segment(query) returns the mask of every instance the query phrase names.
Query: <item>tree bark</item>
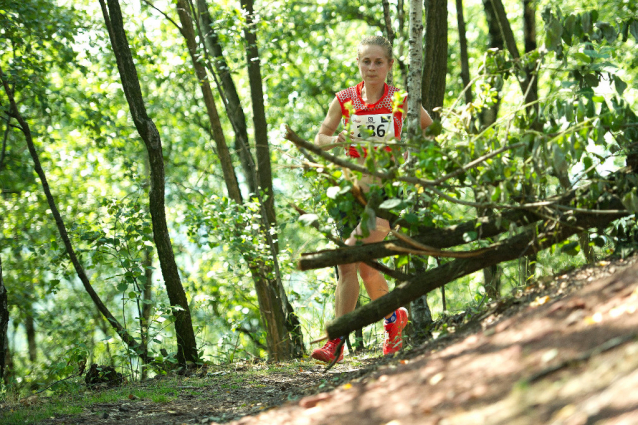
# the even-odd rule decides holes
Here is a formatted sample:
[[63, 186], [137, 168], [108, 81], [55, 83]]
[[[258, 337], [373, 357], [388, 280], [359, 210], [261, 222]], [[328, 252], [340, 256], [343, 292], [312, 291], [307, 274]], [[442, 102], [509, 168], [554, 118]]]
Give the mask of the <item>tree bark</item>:
[[199, 23], [206, 49], [210, 51], [213, 57], [213, 63], [218, 75], [226, 102], [223, 104], [226, 108], [227, 115], [233, 126], [235, 133], [235, 148], [240, 159], [246, 183], [251, 193], [257, 193], [257, 187], [252, 178], [253, 171], [251, 166], [254, 162], [250, 153], [250, 149], [245, 115], [240, 101], [236, 87], [233, 81], [229, 67], [223, 55], [223, 50], [213, 26], [206, 2], [206, 0], [197, 0], [197, 7]]
[[[48, 204], [57, 226], [66, 250], [79, 278], [85, 289], [100, 312], [108, 321], [129, 348], [133, 349], [137, 353], [141, 352], [139, 343], [128, 333], [111, 313], [95, 291], [90, 282], [78, 258], [72, 245], [65, 226], [49, 187], [47, 179], [42, 167], [34, 144], [29, 125], [20, 114], [12, 92], [4, 78], [2, 78], [2, 69], [0, 69], [0, 78], [9, 99], [11, 110], [11, 114], [18, 122], [21, 130], [25, 137], [28, 149], [34, 163], [34, 168], [40, 179]], [[141, 355], [143, 362], [148, 363], [149, 359]]]
[[206, 109], [220, 161], [224, 178], [228, 192], [229, 197], [239, 204], [243, 201], [229, 151], [225, 138], [207, 73], [199, 55], [194, 30], [187, 0], [177, 0], [177, 9], [182, 27], [182, 33], [186, 41], [189, 52], [195, 72], [203, 97]]
[[257, 161], [257, 172], [259, 188], [263, 193], [263, 199], [266, 209], [269, 226], [276, 226], [276, 218], [272, 180], [271, 161], [268, 137], [268, 131], [265, 113], [260, 61], [256, 33], [256, 24], [254, 20], [253, 0], [241, 0], [241, 6], [245, 13], [246, 22], [244, 27], [244, 31], [247, 66], [252, 103], [255, 146]]
[[108, 11], [103, 0], [100, 0], [112, 47], [116, 57], [118, 69], [133, 121], [147, 149], [151, 172], [150, 207], [155, 243], [169, 301], [173, 309], [177, 342], [177, 360], [180, 365], [186, 365], [186, 362], [196, 362], [198, 358], [196, 343], [188, 302], [179, 275], [166, 222], [165, 207], [165, 176], [161, 138], [154, 123], [147, 114], [136, 70], [124, 29], [121, 11], [118, 0], [108, 0]]
[[275, 315], [267, 318], [267, 326], [277, 338], [270, 341], [273, 349], [272, 354], [277, 361], [303, 355], [304, 348], [300, 325], [298, 320], [286, 296], [280, 276], [277, 259], [278, 249], [278, 242], [271, 237], [270, 228], [276, 226], [276, 217], [272, 179], [271, 162], [261, 74], [259, 52], [257, 43], [255, 15], [252, 0], [241, 0], [241, 6], [245, 13], [246, 22], [244, 27], [244, 31], [247, 65], [252, 104], [257, 162], [256, 171], [258, 182], [258, 187], [261, 192], [259, 198], [266, 220], [263, 231], [265, 237], [271, 247], [273, 259], [274, 279], [265, 277], [269, 274], [262, 268], [261, 279], [262, 284], [257, 290], [263, 297], [260, 301], [260, 309], [263, 303], [262, 313]]
[[[501, 0], [489, 0], [492, 4], [494, 12], [508, 50], [513, 58], [517, 61], [520, 59], [520, 54], [508, 19], [503, 4]], [[525, 68], [526, 77], [519, 81], [522, 91], [525, 96], [525, 101], [527, 104], [535, 102], [537, 99], [537, 92], [529, 86], [536, 81], [534, 70], [529, 68]], [[537, 104], [533, 107], [528, 107], [528, 111], [536, 110]]]
[[31, 311], [26, 313], [25, 322], [25, 330], [27, 338], [28, 352], [29, 360], [33, 365], [37, 360], [37, 349], [36, 336], [35, 325], [33, 315]]
[[[392, 23], [391, 19], [390, 10], [389, 0], [382, 0], [383, 9], [384, 15], [384, 20], [387, 39], [392, 47], [394, 43], [394, 32], [392, 28]], [[392, 67], [388, 73], [386, 78], [387, 84], [392, 85], [393, 83], [393, 72]]]
[[[528, 53], [537, 49], [536, 34], [536, 10], [535, 6], [536, 4], [535, 0], [523, 0], [524, 10], [524, 36], [525, 52]], [[527, 69], [528, 75], [528, 81], [531, 80], [530, 85], [531, 83], [530, 91], [534, 93], [532, 97], [534, 98], [538, 98], [538, 78], [532, 78], [532, 73], [535, 72], [534, 66]]]
[[[577, 233], [579, 228], [586, 228], [595, 227], [604, 228], [612, 222], [626, 214], [594, 214], [576, 213], [571, 216], [574, 220], [567, 225], [557, 224], [551, 222], [547, 224], [541, 223], [525, 231], [498, 244], [496, 248], [487, 252], [479, 257], [466, 259], [457, 259], [424, 273], [413, 277], [407, 281], [398, 285], [395, 289], [388, 294], [367, 304], [360, 309], [345, 315], [328, 324], [327, 329], [328, 338], [333, 338], [350, 333], [356, 329], [375, 322], [402, 305], [450, 282], [491, 265], [527, 256], [547, 248]], [[615, 209], [620, 209], [624, 208], [619, 199], [615, 196], [609, 207]]]
[[[145, 354], [148, 355], [148, 348], [150, 336], [149, 337], [150, 329], [150, 321], [153, 309], [152, 300], [152, 290], [153, 286], [152, 282], [153, 276], [152, 262], [153, 262], [153, 251], [146, 251], [144, 255], [143, 265], [144, 269], [145, 281], [143, 292], [142, 320], [141, 341], [142, 348]], [[147, 378], [147, 368], [142, 368], [142, 379]]]
[[426, 17], [425, 40], [425, 52], [424, 67], [422, 77], [422, 99], [423, 107], [432, 114], [432, 119], [439, 119], [441, 114], [433, 109], [443, 106], [446, 85], [447, 63], [448, 43], [447, 0], [425, 0]]
[[[488, 29], [489, 48], [493, 49], [504, 50], [505, 45], [496, 14], [491, 0], [483, 0], [483, 3]], [[484, 108], [479, 114], [480, 125], [484, 128], [488, 127], [496, 121], [500, 106], [501, 98], [500, 93], [494, 105], [489, 108]]]
[[422, 34], [423, 30], [422, 7], [421, 0], [410, 0], [409, 13], [409, 56], [410, 60], [408, 78], [408, 100], [407, 123], [407, 131], [408, 137], [413, 138], [420, 134], [420, 118], [422, 99], [422, 48]]
[[6, 287], [4, 285], [2, 263], [0, 255], [0, 378], [4, 378], [7, 358], [6, 357], [8, 351], [6, 347], [8, 347], [7, 340], [7, 334], [9, 319], [8, 300]]
[[[299, 321], [287, 299], [280, 277], [277, 260], [277, 246], [267, 230], [271, 224], [269, 217], [275, 217], [273, 199], [271, 195], [262, 205], [262, 214], [264, 222], [261, 230], [272, 250], [275, 278], [273, 279], [272, 267], [265, 265], [263, 260], [248, 253], [242, 254], [248, 264], [256, 290], [262, 321], [267, 333], [267, 342], [270, 359], [280, 360], [303, 356], [303, 340]], [[264, 185], [260, 183], [265, 178], [269, 179], [270, 194], [272, 195], [272, 178], [270, 170], [270, 157], [265, 124], [265, 112], [263, 108], [263, 92], [261, 92], [261, 78], [259, 68], [251, 70], [251, 63], [256, 61], [248, 60], [251, 83], [251, 92], [254, 87], [253, 82], [256, 77], [259, 84], [256, 96], [261, 98], [261, 119], [257, 119], [255, 126], [263, 124], [262, 131], [256, 131], [258, 155], [264, 155], [264, 145], [267, 152], [267, 166], [261, 165], [256, 168], [249, 150], [245, 118], [235, 86], [231, 77], [229, 68], [224, 58], [222, 48], [212, 26], [205, 0], [197, 0], [200, 30], [204, 32], [205, 48], [211, 51], [214, 58], [215, 67], [220, 77], [220, 83], [226, 95], [225, 108], [236, 133], [236, 144], [243, 166], [246, 180], [252, 193], [257, 194], [261, 202], [262, 197], [257, 188]], [[242, 202], [238, 186], [236, 190], [229, 185], [236, 185], [236, 181], [226, 180], [229, 193], [237, 193], [233, 200], [238, 203]], [[256, 37], [252, 33], [252, 44], [255, 48], [252, 54], [258, 54], [256, 47]], [[183, 27], [188, 16], [183, 12], [181, 17]], [[264, 171], [266, 177], [259, 175], [259, 167]], [[188, 29], [185, 25], [184, 35], [188, 38]], [[272, 209], [268, 214], [269, 204]], [[253, 106], [256, 101], [253, 96]]]
[[[431, 311], [428, 304], [427, 298], [427, 294], [424, 294], [412, 301], [411, 306], [412, 337], [414, 341], [414, 345], [420, 345], [431, 337], [430, 327], [433, 323]], [[415, 267], [415, 270], [417, 274], [425, 273], [425, 268], [423, 262], [413, 259], [412, 261]]]
[[469, 59], [468, 57], [467, 44], [466, 31], [463, 7], [463, 0], [456, 0], [457, 21], [458, 27], [461, 62], [461, 76], [464, 88], [464, 95], [466, 104], [473, 101], [472, 87], [470, 87]]

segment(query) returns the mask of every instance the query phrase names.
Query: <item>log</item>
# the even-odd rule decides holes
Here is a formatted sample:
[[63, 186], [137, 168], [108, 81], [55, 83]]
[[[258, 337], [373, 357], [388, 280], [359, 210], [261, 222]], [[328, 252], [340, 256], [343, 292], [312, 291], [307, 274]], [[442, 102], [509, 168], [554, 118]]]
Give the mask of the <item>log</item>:
[[[425, 228], [419, 235], [412, 237], [418, 243], [439, 249], [453, 247], [467, 243], [467, 233], [475, 231], [482, 238], [487, 238], [495, 236], [507, 230], [510, 221], [522, 226], [538, 221], [541, 217], [532, 211], [522, 210], [506, 211], [500, 218], [492, 217], [482, 217], [458, 225], [445, 228]], [[302, 271], [358, 262], [365, 261], [397, 255], [397, 251], [392, 249], [392, 245], [407, 248], [414, 248], [409, 242], [396, 239], [362, 245], [303, 254], [298, 263], [298, 268]]]
[[[375, 322], [398, 308], [427, 293], [461, 277], [490, 266], [536, 253], [570, 237], [586, 228], [605, 228], [613, 221], [629, 214], [629, 212], [619, 212], [612, 214], [603, 214], [599, 215], [584, 213], [570, 215], [569, 224], [552, 222], [538, 224], [522, 232], [495, 245], [494, 248], [477, 257], [457, 259], [413, 277], [409, 280], [400, 284], [388, 294], [371, 302], [352, 312], [340, 317], [329, 323], [326, 330], [330, 340]], [[624, 208], [618, 197], [614, 196], [603, 209], [616, 209], [620, 210]]]

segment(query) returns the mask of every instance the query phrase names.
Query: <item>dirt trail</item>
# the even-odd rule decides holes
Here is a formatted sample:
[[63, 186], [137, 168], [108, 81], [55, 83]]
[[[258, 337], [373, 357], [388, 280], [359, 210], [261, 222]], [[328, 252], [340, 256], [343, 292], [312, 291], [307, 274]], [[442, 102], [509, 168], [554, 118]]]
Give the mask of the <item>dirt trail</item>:
[[[495, 424], [638, 424], [638, 257], [586, 267], [558, 277], [550, 282], [529, 288], [517, 298], [506, 299], [492, 306], [481, 316], [453, 333], [406, 352], [393, 359], [371, 357], [363, 361], [349, 358], [326, 374], [320, 365], [305, 361], [282, 365], [237, 365], [224, 369], [203, 371], [201, 376], [145, 383], [119, 390], [119, 399], [106, 403], [83, 404], [84, 414], [56, 416], [39, 423], [54, 424], [207, 424], [230, 423], [235, 425], [378, 424], [388, 425], [431, 424], [452, 425]], [[147, 397], [129, 399], [126, 394], [163, 384], [167, 400], [159, 401]]]
[[586, 268], [558, 278], [544, 290], [532, 291], [500, 316], [494, 313], [487, 315], [477, 326], [457, 335], [458, 340], [439, 350], [440, 341], [406, 354], [405, 360], [379, 368], [374, 373], [356, 379], [331, 392], [309, 397], [232, 423], [237, 425], [278, 424], [386, 424], [390, 425], [427, 424], [595, 424], [638, 424], [638, 294], [638, 266], [634, 258], [595, 268]]

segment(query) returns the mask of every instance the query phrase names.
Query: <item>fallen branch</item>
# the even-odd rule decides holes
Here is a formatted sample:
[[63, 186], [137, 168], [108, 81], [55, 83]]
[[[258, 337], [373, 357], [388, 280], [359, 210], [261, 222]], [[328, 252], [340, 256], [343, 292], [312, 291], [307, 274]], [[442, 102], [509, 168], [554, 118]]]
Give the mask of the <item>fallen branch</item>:
[[[578, 228], [604, 228], [614, 220], [627, 214], [592, 215], [588, 214], [573, 214], [571, 225], [566, 225], [562, 223], [540, 223], [508, 239], [497, 244], [490, 250], [477, 257], [457, 259], [413, 277], [409, 280], [400, 284], [391, 292], [329, 323], [326, 330], [329, 338], [333, 339], [375, 322], [400, 307], [425, 294], [454, 280], [480, 270], [486, 267], [533, 254], [549, 247], [579, 232]], [[614, 197], [606, 209], [621, 209], [622, 205], [618, 197]]]
[[350, 247], [344, 247], [333, 250], [324, 250], [312, 253], [303, 253], [298, 263], [299, 270], [308, 270], [322, 268], [342, 264], [347, 264], [398, 255], [396, 251], [391, 249], [391, 245], [407, 248], [414, 248], [416, 244], [436, 249], [452, 247], [468, 243], [467, 234], [475, 231], [479, 240], [495, 236], [507, 230], [512, 222], [520, 226], [528, 225], [542, 219], [536, 212], [521, 210], [516, 210], [503, 213], [500, 217], [483, 217], [443, 229], [437, 228], [422, 228], [422, 232], [418, 235], [413, 237], [410, 242], [403, 240], [392, 240]]

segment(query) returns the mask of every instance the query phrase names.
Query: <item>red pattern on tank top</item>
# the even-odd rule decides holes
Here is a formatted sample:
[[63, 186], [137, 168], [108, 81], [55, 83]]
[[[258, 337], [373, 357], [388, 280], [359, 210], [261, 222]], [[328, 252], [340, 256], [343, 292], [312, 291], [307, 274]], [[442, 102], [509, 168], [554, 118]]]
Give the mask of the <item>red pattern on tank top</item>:
[[[363, 81], [356, 85], [340, 91], [335, 94], [340, 104], [345, 126], [349, 121], [349, 111], [345, 108], [345, 104], [350, 100], [355, 115], [386, 114], [392, 114], [393, 98], [395, 93], [399, 91], [399, 89], [384, 83], [384, 93], [380, 99], [375, 104], [366, 104], [361, 97], [361, 92], [365, 83]], [[397, 110], [393, 115], [395, 139], [400, 140], [403, 123], [403, 113]], [[346, 154], [351, 157], [358, 158], [360, 154], [354, 145], [350, 145], [346, 150]], [[404, 109], [406, 99], [400, 109]], [[385, 147], [385, 150], [391, 151], [390, 147]]]

